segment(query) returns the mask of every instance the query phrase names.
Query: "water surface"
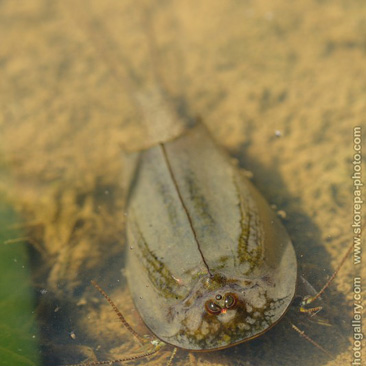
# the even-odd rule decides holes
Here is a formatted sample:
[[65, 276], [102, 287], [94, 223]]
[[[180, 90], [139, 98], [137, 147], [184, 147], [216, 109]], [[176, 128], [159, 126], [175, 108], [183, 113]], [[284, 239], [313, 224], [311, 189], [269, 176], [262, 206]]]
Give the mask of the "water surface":
[[[297, 1], [294, 5], [284, 1], [162, 1], [158, 2], [106, 1], [53, 2], [38, 0], [16, 2], [8, 0], [0, 3], [0, 58], [1, 198], [16, 213], [22, 232], [7, 232], [5, 240], [25, 238], [26, 265], [35, 294], [30, 302], [37, 319], [37, 353], [47, 366], [81, 362], [87, 358], [112, 359], [138, 349], [131, 336], [121, 325], [109, 305], [90, 284], [91, 279], [98, 280], [125, 315], [141, 332], [145, 330], [135, 311], [122, 275], [125, 219], [123, 204], [121, 146], [144, 143], [144, 131], [139, 126], [141, 113], [134, 102], [135, 93], [153, 89], [157, 80], [163, 84], [183, 119], [201, 118], [219, 143], [239, 160], [240, 166], [253, 173], [253, 181], [274, 208], [287, 212], [283, 221], [294, 243], [301, 272], [316, 288], [322, 287], [351, 242], [352, 168], [352, 127], [362, 124], [365, 113], [366, 79], [359, 76], [365, 74], [365, 39], [366, 23], [364, 2]], [[292, 311], [281, 323], [261, 338], [226, 351], [195, 355], [193, 363], [205, 365], [344, 365], [351, 362], [351, 289], [355, 268], [349, 259], [323, 299], [324, 317], [332, 326], [316, 324]], [[334, 360], [321, 353], [291, 329], [289, 321], [294, 322], [318, 343], [334, 355]], [[174, 361], [175, 365], [189, 365], [188, 353], [180, 352]], [[149, 363], [164, 365], [169, 354], [168, 350]], [[26, 365], [38, 365], [35, 357], [19, 363]]]

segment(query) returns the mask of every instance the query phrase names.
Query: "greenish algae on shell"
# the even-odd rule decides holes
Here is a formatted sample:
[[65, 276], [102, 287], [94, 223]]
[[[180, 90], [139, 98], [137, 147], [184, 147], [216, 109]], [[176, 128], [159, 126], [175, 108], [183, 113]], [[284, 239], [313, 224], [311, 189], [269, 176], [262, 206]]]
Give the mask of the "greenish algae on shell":
[[[224, 348], [254, 338], [266, 331], [284, 315], [294, 296], [297, 276], [297, 266], [295, 254], [290, 238], [276, 216], [262, 197], [230, 159], [214, 142], [203, 125], [198, 125], [176, 139], [147, 149], [134, 155], [136, 163], [128, 199], [127, 232], [129, 247], [126, 269], [129, 286], [135, 305], [147, 327], [160, 339], [167, 343], [187, 350], [206, 351]], [[208, 312], [205, 305], [210, 301], [223, 310], [218, 315]], [[236, 300], [235, 306], [226, 309], [224, 301], [229, 295]]]

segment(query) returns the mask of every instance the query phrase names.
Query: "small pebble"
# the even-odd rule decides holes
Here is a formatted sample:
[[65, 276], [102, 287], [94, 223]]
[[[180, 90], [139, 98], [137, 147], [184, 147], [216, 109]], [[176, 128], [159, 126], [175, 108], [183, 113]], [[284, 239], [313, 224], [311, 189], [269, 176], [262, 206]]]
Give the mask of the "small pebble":
[[280, 210], [277, 212], [278, 216], [279, 216], [283, 219], [285, 219], [287, 215], [286, 216], [286, 212], [282, 210]]
[[276, 130], [275, 132], [275, 136], [278, 137], [282, 137], [282, 132], [280, 130]]

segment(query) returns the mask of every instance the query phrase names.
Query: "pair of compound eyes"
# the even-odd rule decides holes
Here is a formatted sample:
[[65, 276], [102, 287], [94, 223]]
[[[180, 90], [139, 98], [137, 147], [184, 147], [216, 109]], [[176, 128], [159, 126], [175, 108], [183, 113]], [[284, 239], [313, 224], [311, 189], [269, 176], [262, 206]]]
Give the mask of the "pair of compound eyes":
[[217, 315], [221, 313], [225, 313], [227, 309], [232, 309], [236, 306], [238, 301], [236, 295], [232, 294], [228, 294], [224, 295], [224, 297], [218, 294], [215, 298], [215, 299], [224, 305], [220, 305], [216, 302], [212, 300], [208, 300], [205, 304], [205, 308], [208, 313], [213, 315]]

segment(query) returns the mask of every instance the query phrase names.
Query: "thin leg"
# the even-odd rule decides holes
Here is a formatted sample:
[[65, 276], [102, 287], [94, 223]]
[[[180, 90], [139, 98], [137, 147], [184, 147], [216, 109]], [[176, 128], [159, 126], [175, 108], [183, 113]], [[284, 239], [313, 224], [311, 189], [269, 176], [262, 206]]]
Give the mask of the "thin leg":
[[135, 355], [124, 357], [126, 358], [117, 359], [109, 361], [96, 361], [84, 363], [63, 365], [66, 366], [86, 366], [107, 365], [114, 365], [112, 364], [128, 361], [135, 360], [147, 357], [152, 355], [158, 352], [160, 348], [157, 348], [153, 350], [139, 355]]
[[134, 330], [130, 325], [114, 303], [106, 293], [96, 282], [92, 280], [91, 282], [94, 287], [103, 295], [111, 306], [121, 321], [122, 323], [127, 329], [135, 338], [139, 343], [142, 346], [145, 342], [146, 344], [146, 339], [145, 339]]
[[300, 310], [302, 312], [317, 312], [321, 310], [321, 307], [316, 307], [312, 309], [306, 309], [305, 307], [313, 302], [320, 297], [323, 292], [327, 289], [343, 265], [346, 260], [348, 256], [351, 252], [353, 248], [353, 242], [352, 244], [348, 249], [341, 261], [332, 275], [323, 287], [316, 295], [312, 296], [305, 296], [301, 303]]
[[177, 352], [177, 348], [175, 347], [173, 350], [173, 351], [168, 361], [167, 366], [171, 366], [172, 364], [172, 362]]
[[327, 355], [332, 359], [333, 359], [333, 355], [330, 354], [330, 353], [317, 343], [308, 336], [306, 335], [304, 331], [301, 330], [296, 326], [292, 323], [291, 324], [292, 328], [304, 338], [321, 351]]

